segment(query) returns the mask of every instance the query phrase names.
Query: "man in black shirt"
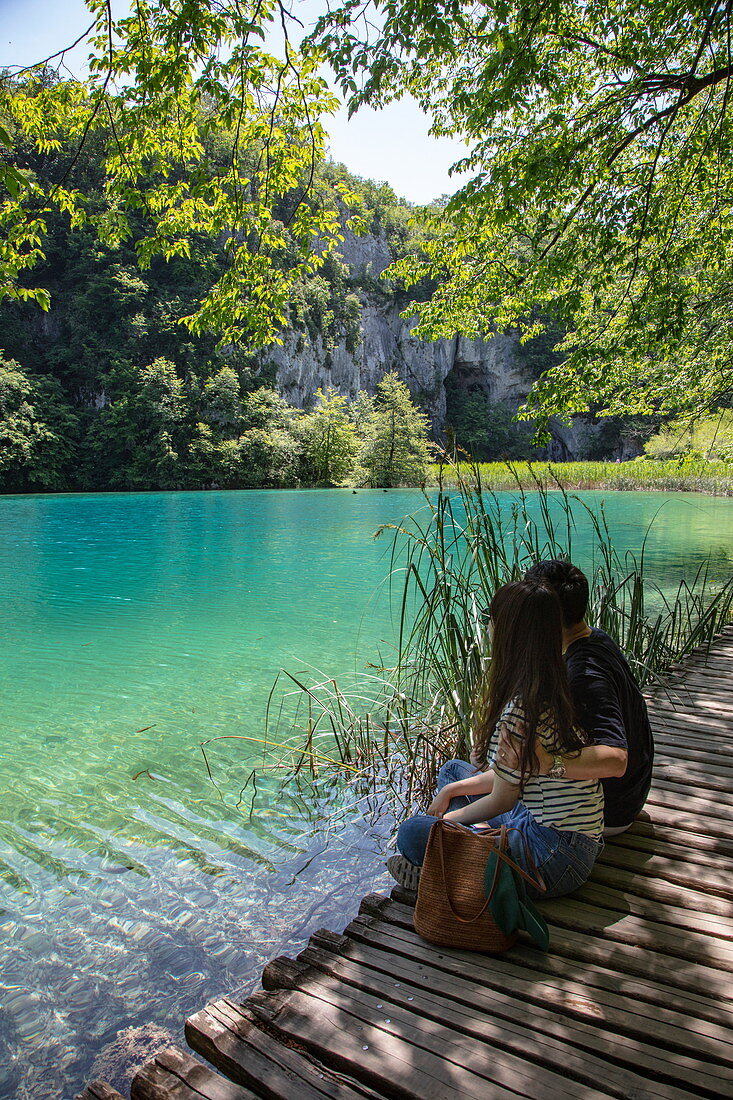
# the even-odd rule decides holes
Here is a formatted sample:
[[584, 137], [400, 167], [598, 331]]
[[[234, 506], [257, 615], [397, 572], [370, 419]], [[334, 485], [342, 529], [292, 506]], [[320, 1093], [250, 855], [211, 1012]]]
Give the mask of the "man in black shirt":
[[[586, 576], [569, 562], [561, 560], [541, 561], [527, 571], [526, 577], [543, 581], [558, 594], [563, 614], [563, 638], [570, 689], [575, 703], [578, 723], [592, 742], [575, 757], [552, 756], [538, 746], [539, 772], [560, 778], [601, 780], [604, 791], [604, 834], [609, 837], [627, 829], [642, 809], [650, 786], [654, 750], [652, 733], [644, 699], [623, 653], [611, 637], [601, 630], [589, 627], [585, 621], [589, 590]], [[509, 747], [502, 743], [499, 752], [507, 751]]]

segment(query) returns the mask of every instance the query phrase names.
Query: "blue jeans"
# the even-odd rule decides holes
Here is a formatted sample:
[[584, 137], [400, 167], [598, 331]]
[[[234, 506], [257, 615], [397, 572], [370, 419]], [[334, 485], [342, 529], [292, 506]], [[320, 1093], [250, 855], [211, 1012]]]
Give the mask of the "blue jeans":
[[[508, 844], [510, 855], [518, 865], [530, 875], [532, 871], [527, 858], [526, 848], [546, 884], [546, 891], [538, 891], [528, 885], [527, 890], [531, 897], [553, 898], [567, 894], [583, 885], [589, 876], [596, 858], [603, 846], [602, 840], [597, 841], [585, 834], [539, 825], [520, 800], [511, 810], [492, 819], [490, 824], [495, 827], [505, 825], [511, 830], [508, 834]], [[417, 815], [400, 824], [397, 836], [397, 847], [407, 860], [417, 865], [422, 865], [430, 829], [438, 818], [428, 815]], [[440, 769], [436, 789], [476, 774], [477, 769], [463, 760], [451, 760]], [[450, 801], [450, 810], [462, 808], [482, 796], [461, 796]]]

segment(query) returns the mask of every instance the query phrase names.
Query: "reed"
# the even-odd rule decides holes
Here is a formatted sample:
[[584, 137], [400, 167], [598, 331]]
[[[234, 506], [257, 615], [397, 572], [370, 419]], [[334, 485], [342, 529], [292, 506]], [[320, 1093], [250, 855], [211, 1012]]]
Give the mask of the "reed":
[[589, 620], [618, 640], [642, 686], [663, 682], [665, 671], [699, 645], [708, 644], [730, 618], [733, 607], [733, 579], [713, 584], [708, 564], [702, 564], [691, 579], [682, 579], [674, 592], [665, 591], [645, 578], [646, 535], [637, 553], [618, 553], [602, 506], [597, 512], [555, 478], [552, 489], [536, 471], [509, 466], [516, 476], [509, 501], [483, 482], [483, 466], [443, 462], [437, 492], [424, 494], [424, 506], [397, 526], [384, 526], [377, 535], [391, 538], [390, 572], [399, 623], [396, 660], [373, 669], [348, 691], [329, 677], [305, 679], [284, 673], [289, 691], [271, 695], [267, 737], [271, 743], [283, 741], [283, 726], [289, 727], [285, 749], [294, 763], [286, 774], [316, 777], [336, 765], [359, 789], [391, 790], [397, 817], [431, 792], [438, 767], [446, 758], [468, 754], [477, 684], [491, 658], [484, 613], [497, 587], [522, 576], [531, 563], [547, 558], [564, 557], [574, 560], [579, 523], [584, 522], [591, 534], [590, 569], [586, 542], [583, 565], [591, 581]]
[[733, 495], [733, 463], [721, 460], [702, 459], [698, 455], [665, 460], [643, 458], [619, 463], [598, 461], [553, 463], [504, 462], [484, 463], [477, 466], [470, 463], [435, 463], [429, 467], [427, 484], [458, 488], [462, 480], [472, 477], [472, 470], [479, 469], [483, 486], [497, 490], [514, 490], [519, 482], [525, 489], [532, 489], [538, 484], [550, 489], [560, 481], [566, 489], [605, 489], [627, 491], [686, 491], [728, 496]]

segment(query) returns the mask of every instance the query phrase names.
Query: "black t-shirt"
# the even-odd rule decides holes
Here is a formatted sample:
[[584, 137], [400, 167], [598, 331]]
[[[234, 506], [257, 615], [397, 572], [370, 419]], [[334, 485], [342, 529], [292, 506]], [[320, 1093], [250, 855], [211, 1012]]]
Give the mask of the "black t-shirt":
[[653, 739], [645, 702], [624, 655], [612, 638], [604, 632], [594, 628], [589, 636], [573, 642], [566, 651], [568, 677], [579, 724], [593, 744], [603, 744], [627, 748], [628, 764], [625, 776], [602, 779], [605, 806], [604, 819], [606, 827], [621, 827], [633, 821], [643, 807], [650, 785], [654, 750]]

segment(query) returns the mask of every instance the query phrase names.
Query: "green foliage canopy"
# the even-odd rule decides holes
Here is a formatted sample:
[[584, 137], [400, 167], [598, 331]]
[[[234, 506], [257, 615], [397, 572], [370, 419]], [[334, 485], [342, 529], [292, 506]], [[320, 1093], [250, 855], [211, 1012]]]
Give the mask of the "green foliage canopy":
[[[277, 0], [224, 0], [214, 5], [202, 0], [138, 0], [129, 16], [115, 20], [106, 0], [86, 0], [91, 15], [89, 73], [85, 82], [59, 78], [43, 65], [0, 78], [0, 298], [33, 299], [48, 309], [48, 290], [29, 284], [26, 273], [42, 260], [49, 218], [54, 209], [64, 211], [75, 228], [89, 223], [104, 243], [114, 245], [131, 238], [134, 224], [146, 226], [135, 242], [139, 263], [147, 268], [155, 257], [188, 257], [196, 234], [225, 242], [228, 262], [186, 321], [193, 332], [214, 331], [223, 339], [234, 340], [245, 329], [256, 344], [277, 341], [293, 283], [318, 269], [341, 235], [344, 208], [349, 204], [348, 188], [341, 187], [341, 203], [310, 201], [315, 167], [325, 154], [322, 120], [338, 105], [318, 69], [317, 56], [303, 54], [290, 43], [290, 18]], [[74, 167], [91, 145], [102, 149], [105, 172], [105, 203], [96, 209], [72, 180]], [[75, 150], [60, 163], [54, 180], [42, 179], [36, 169], [39, 158], [57, 155], [71, 136]], [[281, 57], [271, 52], [265, 39], [281, 29]], [[217, 154], [217, 139], [230, 137]]]
[[689, 419], [669, 421], [646, 442], [644, 449], [647, 456], [660, 459], [679, 458], [696, 458], [733, 460], [733, 411], [723, 410], [714, 415], [691, 421]]
[[412, 93], [433, 118], [434, 133], [464, 136], [469, 150], [460, 165], [474, 173], [436, 222], [434, 239], [425, 238], [425, 258], [406, 258], [398, 268], [408, 283], [430, 275], [441, 281], [430, 301], [419, 306], [421, 336], [486, 335], [491, 320], [503, 329], [519, 321], [530, 336], [544, 317], [565, 326], [564, 360], [539, 381], [529, 399], [528, 415], [567, 415], [592, 408], [605, 413], [669, 411], [728, 401], [733, 377], [731, 262], [733, 258], [731, 60], [731, 5], [725, 0], [598, 0], [580, 5], [571, 0], [475, 3], [471, 0], [349, 0], [322, 21], [316, 38], [332, 59], [353, 108]]
[[[305, 50], [291, 44], [292, 14], [279, 0], [140, 0], [131, 16], [114, 21], [104, 0], [86, 0], [91, 13], [89, 78], [83, 83], [52, 77], [45, 68], [7, 75], [0, 81], [0, 283], [3, 294], [48, 305], [47, 291], [25, 276], [42, 259], [50, 210], [62, 210], [76, 228], [87, 224], [109, 245], [130, 239], [135, 218], [145, 225], [135, 244], [140, 263], [189, 255], [196, 234], [224, 241], [228, 263], [213, 276], [187, 322], [195, 334], [207, 329], [230, 341], [246, 329], [259, 345], [278, 338], [292, 289], [319, 269], [339, 236], [349, 195], [324, 203], [312, 191], [315, 166], [322, 158], [325, 137], [321, 121], [336, 105], [318, 66], [328, 57], [353, 108], [411, 93], [431, 115], [434, 133], [463, 136], [472, 178], [423, 231], [419, 255], [409, 249], [394, 270], [415, 292], [422, 336], [482, 335], [519, 324], [529, 338], [547, 323], [563, 328], [562, 359], [536, 384], [526, 415], [674, 411], [730, 403], [733, 366], [730, 340], [732, 216], [730, 4], [725, 0], [616, 0], [578, 5], [568, 0], [475, 3], [471, 0], [351, 0], [327, 12]], [[104, 152], [105, 202], [91, 207], [73, 181], [73, 169], [90, 141]], [[40, 179], [36, 162], [61, 150], [61, 133], [73, 136], [76, 148], [51, 182]], [[314, 294], [305, 306], [314, 318], [322, 306]], [[269, 52], [278, 26], [283, 56]]]

